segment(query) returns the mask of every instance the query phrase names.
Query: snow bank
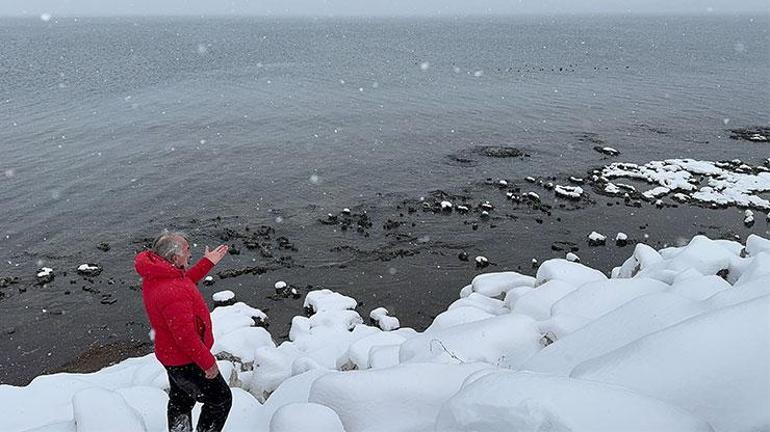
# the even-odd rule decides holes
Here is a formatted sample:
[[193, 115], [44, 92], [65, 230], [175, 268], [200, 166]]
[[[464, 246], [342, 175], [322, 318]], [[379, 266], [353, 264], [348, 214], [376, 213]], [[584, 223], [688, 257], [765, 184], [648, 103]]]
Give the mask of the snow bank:
[[754, 431], [770, 429], [770, 365], [770, 327], [767, 322], [770, 309], [770, 295], [698, 316], [638, 340], [605, 355], [586, 361], [575, 368], [570, 376], [619, 385], [678, 406], [708, 421], [716, 430], [731, 431]]
[[705, 422], [674, 406], [632, 392], [622, 388], [583, 380], [521, 372], [499, 371], [481, 377], [467, 384], [444, 405], [437, 419], [435, 430], [445, 432], [475, 431], [494, 432], [527, 431], [622, 432], [709, 432], [713, 429]]
[[292, 432], [305, 431], [328, 432], [346, 432], [340, 420], [335, 411], [323, 405], [311, 403], [294, 403], [283, 406], [274, 414], [270, 423], [269, 432]]
[[409, 364], [386, 369], [379, 369], [326, 375], [315, 381], [311, 388], [309, 401], [330, 407], [338, 414], [346, 431], [389, 432], [432, 430], [442, 404], [458, 391], [467, 376], [489, 366], [482, 364], [465, 364], [453, 365], [431, 364]]

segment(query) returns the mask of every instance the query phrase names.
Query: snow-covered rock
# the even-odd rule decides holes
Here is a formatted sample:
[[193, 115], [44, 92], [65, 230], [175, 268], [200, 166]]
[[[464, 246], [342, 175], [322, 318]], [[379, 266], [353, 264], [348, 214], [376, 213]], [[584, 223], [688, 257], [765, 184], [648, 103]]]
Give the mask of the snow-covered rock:
[[523, 372], [500, 371], [487, 374], [467, 384], [443, 406], [436, 423], [436, 431], [449, 432], [469, 432], [473, 431], [496, 432], [524, 431], [625, 432], [711, 432], [712, 428], [704, 421], [675, 406], [617, 387], [589, 381]]
[[753, 431], [770, 429], [770, 365], [770, 328], [767, 324], [770, 295], [697, 316], [579, 365], [573, 371], [570, 376], [617, 385], [678, 406], [707, 421], [718, 431]]

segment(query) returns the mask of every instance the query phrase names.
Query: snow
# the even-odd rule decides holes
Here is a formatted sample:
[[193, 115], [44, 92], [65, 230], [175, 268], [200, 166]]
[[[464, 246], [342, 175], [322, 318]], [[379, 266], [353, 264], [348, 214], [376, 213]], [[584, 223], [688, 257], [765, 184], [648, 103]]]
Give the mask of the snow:
[[37, 272], [36, 277], [39, 278], [43, 278], [49, 276], [53, 273], [53, 268], [43, 267]]
[[402, 365], [386, 369], [377, 369], [325, 375], [314, 382], [310, 390], [309, 401], [324, 405], [334, 410], [341, 420], [346, 431], [389, 432], [400, 432], [426, 430], [431, 430], [442, 404], [458, 391], [467, 376], [489, 366], [482, 364], [471, 364], [449, 365], [423, 363]]
[[235, 293], [229, 290], [223, 290], [225, 291], [220, 291], [213, 294], [212, 296], [212, 300], [216, 302], [226, 302], [231, 300], [235, 298]]
[[80, 272], [89, 272], [94, 271], [99, 269], [99, 267], [95, 265], [83, 264], [82, 264], [76, 269]]
[[551, 311], [553, 315], [564, 313], [589, 319], [595, 319], [640, 296], [653, 293], [664, 291], [669, 287], [665, 284], [657, 280], [642, 278], [632, 279], [613, 279], [602, 281], [586, 283], [564, 297], [554, 304]]
[[[72, 399], [74, 421], [78, 432], [107, 432], [112, 431], [119, 432], [143, 432], [147, 429], [144, 421], [138, 412], [128, 405], [125, 399], [120, 395], [112, 391], [95, 387], [91, 387], [75, 394]], [[109, 413], [108, 417], [105, 413]]]
[[593, 231], [587, 236], [588, 238], [589, 244], [596, 245], [600, 245], [605, 243], [606, 241], [606, 236], [595, 231]]
[[[304, 303], [311, 316], [295, 316], [287, 340], [277, 345], [268, 331], [256, 324], [267, 319], [263, 311], [243, 303], [216, 308], [211, 312], [219, 370], [233, 389], [233, 408], [224, 431], [479, 431], [542, 430], [559, 431], [743, 431], [770, 430], [770, 325], [770, 240], [751, 234], [744, 243], [694, 236], [685, 246], [660, 249], [637, 243], [631, 255], [607, 276], [601, 271], [564, 259], [545, 260], [533, 276], [510, 271], [480, 274], [461, 289], [459, 297], [422, 332], [382, 323], [394, 318], [381, 306], [368, 313], [378, 326], [363, 324], [355, 299], [329, 290], [310, 291]], [[0, 431], [165, 430], [168, 382], [165, 371], [153, 355], [129, 359], [91, 374], [56, 374], [37, 377], [26, 387], [0, 385]], [[662, 173], [718, 172], [734, 165], [664, 162], [644, 168]], [[200, 414], [200, 403], [193, 410], [194, 419]], [[640, 171], [626, 164], [621, 169]]]
[[329, 432], [346, 432], [339, 418], [334, 410], [323, 405], [312, 403], [294, 403], [283, 406], [274, 414], [270, 423], [269, 432], [289, 432], [306, 431]]
[[535, 278], [515, 272], [497, 272], [495, 273], [487, 273], [476, 276], [471, 283], [472, 291], [488, 297], [497, 297], [519, 286], [527, 286], [532, 287], [535, 283]]
[[677, 407], [618, 387], [582, 380], [523, 372], [497, 371], [485, 375], [464, 385], [460, 391], [445, 403], [437, 419], [435, 430], [445, 432], [475, 431], [494, 432], [525, 431], [562, 431], [585, 432], [609, 431], [638, 432], [708, 432], [713, 431], [708, 424]]
[[767, 314], [770, 309], [770, 295], [698, 316], [638, 340], [605, 355], [586, 361], [575, 368], [570, 376], [618, 385], [678, 406], [707, 421], [718, 431], [743, 431], [766, 430], [770, 427], [770, 363], [770, 328], [767, 324]]
[[398, 329], [400, 326], [400, 322], [397, 318], [392, 316], [388, 316], [388, 311], [383, 307], [379, 307], [381, 308], [377, 308], [370, 313], [370, 318], [377, 322], [378, 327], [386, 331], [390, 331]]
[[[659, 186], [642, 194], [649, 199], [658, 198], [673, 191], [678, 191], [678, 200], [687, 201], [691, 198], [696, 201], [724, 206], [732, 205], [766, 210], [770, 208], [770, 201], [761, 197], [759, 194], [770, 191], [770, 173], [760, 171], [756, 174], [746, 173], [748, 167], [743, 167], [740, 161], [724, 163], [686, 159], [670, 159], [663, 161], [652, 161], [643, 165], [624, 163], [614, 163], [606, 166], [601, 170], [600, 177], [604, 179], [625, 178], [640, 179]], [[615, 186], [608, 182], [605, 186], [605, 191], [613, 193], [619, 192]], [[705, 177], [705, 186], [700, 183], [700, 176]], [[689, 197], [681, 192], [690, 192]]]
[[328, 289], [310, 291], [306, 296], [304, 303], [304, 307], [310, 307], [314, 312], [333, 311], [353, 309], [358, 305], [355, 299], [354, 299], [332, 291]]
[[515, 314], [507, 314], [486, 319], [458, 325], [421, 334], [406, 340], [401, 346], [399, 356], [401, 363], [410, 362], [425, 362], [456, 363], [483, 362], [501, 367], [512, 368], [517, 367], [542, 348], [539, 342], [541, 336], [535, 320], [527, 316]]
[[575, 263], [560, 259], [553, 259], [545, 262], [538, 268], [535, 286], [539, 286], [551, 280], [558, 279], [577, 285], [589, 282], [606, 280], [607, 278], [602, 272], [588, 267], [579, 263]]
[[566, 198], [575, 199], [580, 198], [584, 192], [582, 188], [577, 186], [569, 186], [555, 185], [554, 192], [558, 195]]

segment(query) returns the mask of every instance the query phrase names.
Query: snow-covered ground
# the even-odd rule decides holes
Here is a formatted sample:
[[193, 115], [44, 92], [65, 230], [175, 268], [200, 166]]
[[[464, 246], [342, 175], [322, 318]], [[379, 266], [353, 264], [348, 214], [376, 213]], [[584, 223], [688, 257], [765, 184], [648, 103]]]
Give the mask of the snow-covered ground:
[[[311, 293], [304, 304], [315, 314], [293, 318], [289, 341], [276, 345], [267, 330], [256, 325], [266, 314], [243, 303], [216, 308], [212, 314], [220, 369], [233, 388], [234, 401], [226, 431], [327, 431], [331, 432], [504, 431], [770, 431], [770, 240], [751, 235], [745, 244], [697, 236], [687, 246], [660, 250], [638, 243], [631, 257], [608, 275], [575, 262], [557, 259], [544, 262], [533, 276], [510, 272], [482, 274], [462, 289], [457, 299], [422, 333], [402, 326], [382, 308], [367, 312], [380, 326], [365, 325], [352, 298], [326, 290]], [[0, 386], [0, 431], [165, 431], [167, 377], [153, 355], [129, 359], [95, 373], [40, 376], [26, 387]], [[717, 167], [697, 167], [706, 174]]]

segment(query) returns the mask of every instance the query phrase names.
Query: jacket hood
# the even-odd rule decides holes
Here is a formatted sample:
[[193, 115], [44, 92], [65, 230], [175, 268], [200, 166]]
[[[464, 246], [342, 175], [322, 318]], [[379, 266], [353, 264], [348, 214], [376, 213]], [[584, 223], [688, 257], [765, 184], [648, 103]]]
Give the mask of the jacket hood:
[[143, 251], [135, 256], [135, 268], [138, 274], [143, 278], [160, 278], [178, 278], [183, 276], [183, 270], [177, 268], [169, 262], [158, 255], [151, 251]]

